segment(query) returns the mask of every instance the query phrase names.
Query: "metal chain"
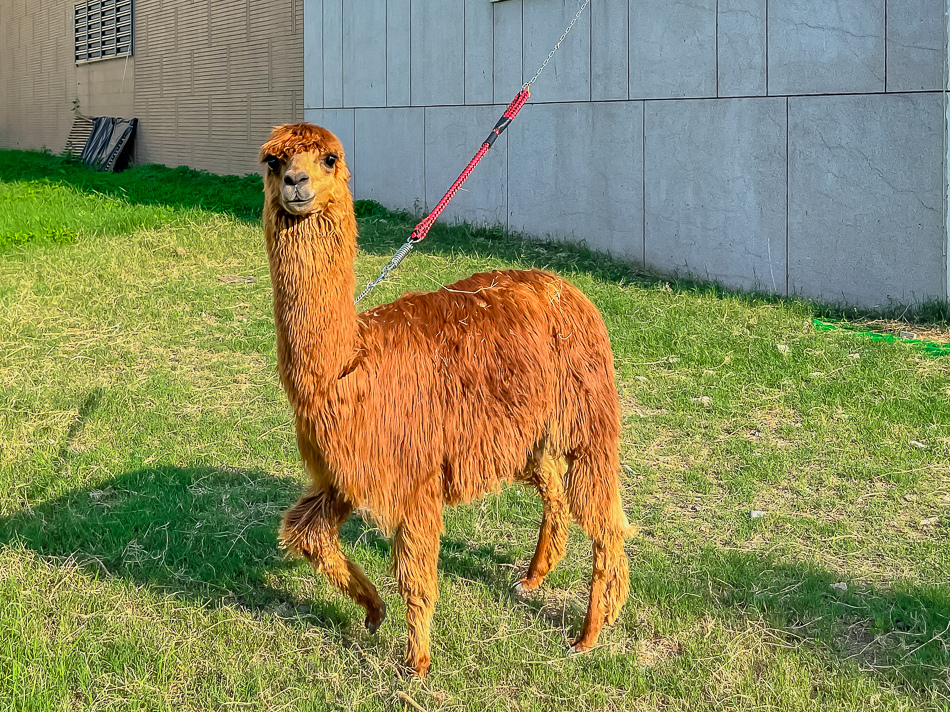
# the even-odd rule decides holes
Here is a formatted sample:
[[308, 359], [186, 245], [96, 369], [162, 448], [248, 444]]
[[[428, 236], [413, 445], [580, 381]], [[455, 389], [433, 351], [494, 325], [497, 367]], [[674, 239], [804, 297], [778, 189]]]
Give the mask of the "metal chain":
[[536, 81], [546, 66], [560, 47], [562, 43], [569, 33], [588, 5], [591, 0], [584, 0], [582, 5], [556, 44], [533, 77], [523, 85], [523, 88], [529, 86]]
[[382, 270], [378, 277], [367, 285], [361, 294], [356, 299], [354, 304], [357, 304], [382, 281], [387, 278], [390, 272], [397, 267], [400, 262], [406, 257], [413, 248], [415, 243], [410, 239], [395, 254], [388, 264]]

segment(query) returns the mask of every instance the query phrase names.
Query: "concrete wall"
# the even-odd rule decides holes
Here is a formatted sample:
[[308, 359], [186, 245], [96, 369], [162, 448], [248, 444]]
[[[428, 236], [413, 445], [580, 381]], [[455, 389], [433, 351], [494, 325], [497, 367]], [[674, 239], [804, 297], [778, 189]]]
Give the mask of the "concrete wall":
[[[446, 211], [446, 218], [503, 224], [512, 229], [577, 239], [655, 271], [720, 281], [728, 286], [872, 305], [947, 297], [946, 142], [946, 0], [594, 0], [532, 89], [533, 98]], [[541, 63], [579, 6], [575, 0], [359, 0], [304, 0], [304, 117], [337, 131], [349, 152], [356, 197], [375, 199], [390, 207], [431, 208], [475, 151], [506, 104]]]
[[79, 112], [92, 116], [115, 116], [139, 118], [134, 160], [138, 163], [185, 165], [220, 173], [243, 174], [259, 171], [258, 151], [273, 126], [303, 119], [303, 0], [136, 0], [134, 7], [134, 56], [77, 64], [73, 60], [73, 2], [69, 0], [0, 0], [4, 42], [0, 43], [0, 147], [63, 150], [73, 118], [73, 101], [79, 99]]

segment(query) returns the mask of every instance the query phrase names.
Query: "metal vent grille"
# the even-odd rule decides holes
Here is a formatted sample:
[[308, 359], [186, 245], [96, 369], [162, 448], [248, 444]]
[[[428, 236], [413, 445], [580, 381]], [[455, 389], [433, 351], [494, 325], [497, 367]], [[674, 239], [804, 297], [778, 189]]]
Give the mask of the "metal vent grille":
[[85, 62], [133, 55], [133, 0], [86, 0], [75, 5], [75, 60], [77, 64]]

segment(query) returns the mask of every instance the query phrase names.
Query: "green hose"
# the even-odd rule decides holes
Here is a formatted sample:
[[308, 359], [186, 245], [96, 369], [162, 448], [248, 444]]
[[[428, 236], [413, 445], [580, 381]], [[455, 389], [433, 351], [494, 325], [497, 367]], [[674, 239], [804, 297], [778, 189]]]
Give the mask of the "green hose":
[[922, 351], [927, 355], [934, 357], [950, 356], [950, 345], [941, 343], [904, 338], [892, 335], [866, 331], [859, 331], [853, 326], [813, 318], [813, 322], [819, 331], [842, 330], [854, 335], [864, 337], [874, 341], [882, 341], [890, 343], [905, 343], [918, 350]]

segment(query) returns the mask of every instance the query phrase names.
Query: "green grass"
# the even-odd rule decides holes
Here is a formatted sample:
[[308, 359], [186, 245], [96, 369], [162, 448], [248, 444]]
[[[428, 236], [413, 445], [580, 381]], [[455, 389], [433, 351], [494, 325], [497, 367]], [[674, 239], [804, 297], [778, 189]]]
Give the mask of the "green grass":
[[[288, 406], [277, 382], [269, 279], [259, 219], [261, 182], [148, 166], [113, 175], [94, 174], [56, 156], [0, 151], [0, 234], [36, 233], [0, 244], [0, 708], [16, 710], [409, 709], [401, 693], [428, 710], [939, 710], [950, 707], [950, 358], [932, 358], [901, 343], [870, 342], [839, 331], [817, 332], [811, 320], [833, 308], [648, 279], [597, 253], [553, 243], [527, 242], [493, 229], [439, 226], [366, 304], [390, 300], [406, 289], [431, 289], [474, 271], [505, 266], [545, 266], [565, 274], [596, 302], [610, 328], [623, 407], [623, 492], [626, 509], [643, 533], [629, 545], [632, 595], [618, 622], [593, 653], [566, 658], [562, 647], [581, 622], [590, 564], [589, 546], [575, 530], [567, 557], [530, 602], [515, 601], [508, 588], [532, 554], [541, 509], [536, 495], [516, 487], [448, 512], [440, 559], [440, 599], [434, 622], [432, 674], [424, 683], [410, 678], [400, 666], [405, 642], [404, 612], [389, 565], [389, 541], [356, 517], [343, 528], [345, 547], [377, 583], [392, 615], [375, 637], [364, 632], [360, 612], [305, 565], [282, 557], [275, 544], [279, 517], [304, 487]], [[358, 271], [361, 284], [374, 276], [411, 229], [412, 218], [363, 203]]]

